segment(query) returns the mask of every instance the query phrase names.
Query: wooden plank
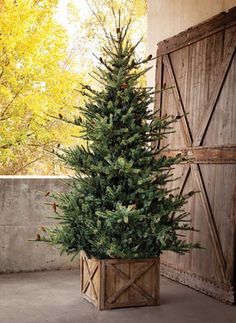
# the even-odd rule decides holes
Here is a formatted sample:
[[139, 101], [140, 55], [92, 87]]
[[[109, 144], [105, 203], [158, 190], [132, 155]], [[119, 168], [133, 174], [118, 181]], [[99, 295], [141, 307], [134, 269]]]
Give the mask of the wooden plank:
[[[173, 115], [173, 116], [178, 114], [178, 106], [177, 108], [178, 103], [176, 100], [175, 96], [173, 94], [173, 85], [171, 82], [167, 68], [166, 68], [163, 63], [163, 84], [165, 84], [166, 88], [166, 90], [162, 92], [162, 97], [161, 116], [164, 117], [167, 115]], [[173, 130], [174, 132], [170, 133], [167, 137], [162, 140], [160, 147], [161, 147], [165, 146], [171, 142], [172, 147], [178, 148], [180, 146], [178, 145], [185, 146], [185, 140], [183, 136], [183, 135], [181, 122], [177, 122], [172, 124]]]
[[156, 60], [156, 64], [155, 83], [155, 94], [154, 111], [160, 110], [159, 111], [159, 117], [161, 113], [162, 92], [163, 82], [163, 62], [162, 57], [158, 57], [158, 59]]
[[99, 260], [100, 274], [99, 278], [100, 280], [99, 300], [98, 308], [102, 310], [103, 309], [105, 309], [105, 301], [106, 285], [106, 281], [105, 277], [106, 273], [105, 262], [101, 260]]
[[192, 163], [219, 164], [236, 164], [236, 145], [227, 145], [223, 146], [213, 147], [204, 146], [188, 148], [172, 149], [167, 149], [162, 153], [168, 157], [173, 157], [179, 154], [187, 158], [190, 158]]
[[[163, 77], [163, 64], [162, 57], [160, 57], [156, 60], [156, 64], [155, 83], [155, 87], [154, 106], [153, 110], [156, 114], [156, 117], [161, 117], [162, 96]], [[158, 150], [160, 146], [160, 140], [158, 143], [154, 142], [151, 143], [152, 148], [153, 147], [157, 146]]]
[[215, 86], [213, 87], [214, 89], [210, 98], [209, 102], [206, 103], [206, 107], [203, 119], [198, 131], [195, 137], [193, 142], [193, 146], [198, 146], [200, 145], [202, 141], [208, 125], [215, 108], [217, 100], [219, 96], [221, 90], [224, 83], [225, 78], [229, 69], [230, 65], [231, 62], [235, 52], [236, 42], [236, 36], [235, 34], [231, 44], [228, 49], [221, 67], [216, 80]]
[[99, 261], [95, 258], [88, 258], [85, 252], [81, 250], [80, 255], [80, 270], [81, 282], [80, 291], [82, 296], [91, 303], [95, 306], [99, 308], [99, 302], [100, 280], [100, 272]]
[[183, 190], [187, 180], [190, 173], [190, 166], [188, 163], [185, 167], [183, 174], [181, 178], [179, 190], [179, 194], [182, 194]]
[[[94, 276], [98, 269], [98, 264], [94, 264], [96, 265], [93, 267], [91, 272], [89, 271], [88, 270], [89, 277], [87, 281], [83, 286], [83, 293], [86, 293], [87, 289], [90, 284], [93, 285], [93, 289], [94, 291], [95, 289], [94, 284], [93, 284], [93, 280]], [[86, 259], [85, 262], [87, 265]]]
[[84, 290], [83, 289], [84, 273], [83, 258], [83, 251], [80, 251], [79, 258], [80, 256], [80, 291]]
[[189, 72], [189, 65], [190, 49], [189, 47], [185, 47], [177, 51], [169, 54], [169, 58], [173, 69], [176, 81], [177, 81], [178, 87], [180, 94], [181, 99], [184, 107], [185, 113], [189, 113], [189, 110], [190, 106], [187, 102], [188, 92], [188, 86], [185, 85], [191, 84], [190, 83], [190, 79], [191, 75]]
[[[193, 139], [195, 139], [200, 126], [201, 122], [205, 117], [205, 112], [207, 107], [206, 103], [209, 102], [209, 97], [214, 89], [215, 83], [218, 78], [219, 67], [221, 66], [223, 53], [224, 32], [222, 31], [191, 45], [187, 47], [189, 50], [188, 79], [186, 83], [181, 86], [187, 88], [187, 98], [185, 104], [185, 109], [188, 113], [188, 119]], [[171, 53], [171, 56], [177, 56], [179, 51]]]
[[211, 208], [208, 201], [207, 194], [201, 174], [199, 167], [197, 164], [191, 164], [191, 169], [194, 175], [195, 181], [198, 187], [200, 192], [199, 193], [201, 198], [205, 216], [206, 222], [210, 233], [211, 239], [214, 249], [218, 263], [221, 275], [224, 282], [226, 281], [226, 265], [224, 257], [222, 248], [215, 224], [214, 219]]
[[[108, 309], [122, 308], [132, 307], [149, 306], [154, 306], [159, 304], [157, 304], [151, 303], [151, 304], [147, 301], [132, 301], [134, 302], [130, 302], [118, 303], [112, 304], [112, 307]], [[107, 309], [109, 308], [105, 308]]]
[[105, 259], [104, 261], [106, 262], [106, 266], [110, 265], [111, 264], [126, 264], [127, 262], [130, 263], [153, 263], [153, 261], [157, 258], [147, 258], [141, 259], [143, 258], [136, 258], [138, 259], [134, 258], [130, 259], [125, 258], [125, 259], [112, 258], [110, 259]]
[[[160, 304], [160, 260], [158, 257], [155, 261], [155, 270], [154, 283], [155, 287], [153, 296], [154, 300], [155, 300], [154, 305], [156, 304]], [[152, 282], [152, 280], [149, 281]]]
[[[124, 288], [126, 283], [123, 278], [114, 271], [114, 266], [112, 265], [111, 264], [112, 274], [115, 278], [116, 276], [116, 285], [114, 290], [113, 288], [112, 294], [109, 299], [107, 297], [106, 300], [106, 304], [111, 304], [111, 308], [114, 304], [119, 303], [127, 303], [129, 300], [129, 286], [127, 286], [127, 288]], [[128, 262], [120, 264], [115, 265], [115, 267], [118, 267], [123, 273], [129, 277], [130, 277], [130, 263], [126, 263]], [[123, 288], [125, 289], [117, 296], [119, 297], [115, 297], [115, 301], [111, 302], [110, 303], [110, 298], [111, 298], [119, 291], [123, 289]]]
[[[208, 195], [209, 204], [214, 215], [214, 220], [223, 252], [226, 264], [226, 274], [227, 282], [233, 283], [233, 275], [232, 277], [233, 269], [234, 255], [236, 255], [234, 252], [234, 226], [232, 217], [235, 206], [233, 202], [234, 192], [236, 188], [236, 164], [226, 165], [221, 164], [217, 165], [207, 165], [202, 164], [200, 167], [201, 174], [204, 180], [204, 185]], [[215, 259], [214, 250], [209, 250], [212, 246], [210, 245], [211, 241], [206, 244], [203, 242], [201, 243], [207, 247], [207, 257], [201, 255], [201, 259], [205, 258], [206, 267], [204, 268], [205, 276], [209, 278], [214, 278], [215, 281], [220, 281], [218, 266]], [[202, 220], [199, 229], [209, 237], [210, 237], [205, 224]], [[204, 237], [205, 241], [210, 238]], [[198, 272], [203, 274], [203, 271]], [[200, 254], [204, 254], [204, 252]]]
[[[219, 96], [215, 108], [201, 144], [205, 146], [231, 144], [236, 143], [236, 113], [235, 98], [236, 78], [236, 53], [231, 62], [230, 67], [227, 74]], [[233, 38], [236, 33], [236, 25], [231, 28], [226, 30], [224, 34], [224, 46], [218, 46], [218, 50], [222, 55], [221, 63], [227, 53], [225, 49], [227, 49], [232, 42]], [[214, 82], [216, 79], [214, 77]]]
[[[92, 288], [94, 296], [97, 301], [98, 298], [97, 293], [94, 285], [93, 278], [94, 275], [93, 275], [96, 271], [98, 267], [98, 264], [96, 264], [94, 270], [91, 271], [89, 267], [88, 260], [87, 258], [84, 258], [84, 263], [87, 270], [88, 276], [88, 283], [84, 285], [85, 290], [83, 290], [83, 293], [85, 293], [89, 285]], [[91, 264], [92, 266], [92, 261]]]
[[[135, 289], [130, 287], [129, 290], [129, 299], [131, 300], [137, 298], [137, 295], [140, 295], [140, 300], [143, 299], [144, 301], [148, 299], [143, 296], [142, 298], [142, 292], [141, 294]], [[138, 263], [132, 263], [134, 264], [130, 264], [130, 273], [129, 277], [132, 277], [139, 269], [142, 264]], [[143, 276], [140, 280], [142, 281], [138, 284], [135, 282], [134, 284], [138, 285], [136, 286], [141, 286], [142, 290], [144, 286]]]
[[108, 262], [101, 260], [102, 264], [103, 263], [105, 270], [103, 280], [104, 278], [104, 283], [105, 289], [103, 290], [101, 290], [101, 294], [103, 294], [102, 298], [104, 299], [103, 305], [104, 303], [104, 309], [110, 309], [111, 307], [111, 303], [110, 305], [107, 301], [108, 298], [112, 296], [114, 292], [117, 288], [117, 284], [119, 287], [119, 279], [117, 282], [117, 278]]
[[[232, 246], [229, 250], [227, 259], [227, 264], [226, 273], [228, 281], [232, 282], [231, 283], [231, 284], [235, 283], [235, 277], [232, 277], [232, 272], [234, 272], [236, 268], [235, 267], [236, 244], [236, 186], [235, 184], [232, 199], [233, 205], [231, 210], [230, 219], [231, 226], [230, 227], [230, 234], [227, 242], [228, 242], [230, 246]], [[236, 170], [235, 173], [236, 175]]]
[[167, 55], [166, 54], [177, 50], [190, 45], [215, 33], [223, 30], [232, 26], [236, 24], [236, 7], [232, 7], [228, 12], [223, 12], [197, 25], [190, 28], [185, 31], [180, 33], [173, 37], [167, 39], [158, 43], [157, 56]]
[[192, 141], [191, 134], [185, 112], [182, 100], [174, 73], [170, 60], [168, 55], [164, 55], [163, 60], [164, 64], [168, 71], [172, 86], [173, 86], [173, 91], [177, 104], [177, 111], [178, 115], [183, 115], [183, 116], [180, 120], [181, 127], [185, 143], [188, 147], [192, 145]]

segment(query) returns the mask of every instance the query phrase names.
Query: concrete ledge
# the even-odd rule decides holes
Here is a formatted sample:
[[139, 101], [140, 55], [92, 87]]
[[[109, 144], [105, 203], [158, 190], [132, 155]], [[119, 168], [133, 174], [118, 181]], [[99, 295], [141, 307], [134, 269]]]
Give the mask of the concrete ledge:
[[50, 270], [78, 268], [79, 264], [79, 260], [75, 259], [72, 263], [69, 256], [60, 256], [57, 249], [44, 243], [31, 242], [27, 240], [35, 237], [41, 226], [50, 226], [55, 223], [47, 217], [52, 215], [53, 210], [44, 202], [51, 202], [45, 196], [45, 192], [62, 192], [68, 190], [68, 186], [63, 181], [70, 179], [65, 176], [60, 177], [18, 176], [0, 176], [0, 273], [11, 272]]

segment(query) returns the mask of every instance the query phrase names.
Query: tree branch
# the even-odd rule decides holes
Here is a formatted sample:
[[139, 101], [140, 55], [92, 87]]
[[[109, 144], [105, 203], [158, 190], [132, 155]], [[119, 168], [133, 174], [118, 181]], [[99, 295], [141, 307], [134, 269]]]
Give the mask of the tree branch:
[[24, 88], [25, 85], [21, 87], [16, 93], [11, 100], [5, 107], [2, 113], [1, 112], [1, 117], [3, 117], [7, 111], [10, 106], [18, 96], [23, 88]]
[[0, 80], [2, 78], [4, 70], [2, 66], [1, 69], [2, 69], [0, 75]]
[[45, 156], [43, 155], [30, 162], [26, 164], [14, 172], [13, 175], [15, 175], [22, 170], [28, 166], [43, 158]]

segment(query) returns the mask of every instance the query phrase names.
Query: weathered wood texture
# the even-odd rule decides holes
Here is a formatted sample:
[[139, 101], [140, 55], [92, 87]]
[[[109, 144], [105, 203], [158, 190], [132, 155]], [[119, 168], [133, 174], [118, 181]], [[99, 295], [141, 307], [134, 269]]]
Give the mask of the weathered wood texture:
[[164, 140], [163, 145], [170, 144], [165, 154], [171, 156], [181, 153], [192, 160], [177, 166], [174, 172], [174, 177], [180, 178], [170, 184], [171, 188], [179, 187], [179, 192], [186, 192], [194, 190], [200, 191], [192, 197], [186, 207], [187, 211], [191, 212], [190, 220], [195, 228], [200, 230], [200, 233], [188, 233], [186, 237], [188, 241], [196, 242], [200, 241], [205, 250], [193, 250], [183, 257], [168, 251], [161, 259], [161, 270], [163, 274], [226, 302], [232, 303], [234, 299], [235, 279], [234, 275], [235, 257], [236, 175], [236, 102], [235, 98], [236, 86], [236, 8], [232, 8], [228, 13], [223, 13], [178, 35], [158, 44], [157, 57], [156, 83], [158, 89], [165, 87], [168, 89], [156, 95], [156, 109], [160, 109], [160, 115], [184, 115], [174, 127], [175, 133]]
[[185, 31], [182, 32], [177, 35], [170, 38], [164, 40], [158, 43], [158, 56], [163, 55], [184, 47], [207, 37], [217, 32], [217, 31], [221, 31], [226, 29], [235, 24], [236, 16], [236, 7], [232, 7], [228, 12], [223, 12], [214, 17], [213, 19], [211, 18], [196, 26], [191, 27]]
[[80, 257], [81, 285], [81, 295], [100, 310], [123, 307], [152, 305], [159, 305], [159, 258], [147, 259], [133, 259], [129, 260], [115, 259], [104, 259], [88, 258], [84, 252], [81, 252]]

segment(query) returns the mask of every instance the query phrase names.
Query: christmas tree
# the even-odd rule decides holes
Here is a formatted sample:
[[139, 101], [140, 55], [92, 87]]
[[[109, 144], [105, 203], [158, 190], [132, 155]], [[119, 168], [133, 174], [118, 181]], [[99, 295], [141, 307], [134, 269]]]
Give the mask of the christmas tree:
[[174, 194], [173, 190], [169, 191], [166, 185], [171, 179], [171, 171], [174, 166], [182, 161], [182, 157], [178, 155], [174, 157], [166, 157], [159, 144], [172, 130], [172, 124], [178, 120], [180, 116], [168, 116], [161, 118], [148, 108], [154, 100], [155, 93], [153, 89], [141, 86], [138, 81], [147, 71], [146, 63], [152, 59], [151, 55], [144, 59], [138, 59], [135, 54], [137, 44], [133, 46], [127, 35], [130, 23], [121, 28], [119, 17], [115, 33], [106, 33], [107, 44], [103, 48], [104, 56], [99, 58], [99, 65], [94, 73], [94, 77], [100, 82], [101, 88], [97, 90], [87, 85], [83, 85], [83, 94], [86, 98], [85, 106], [79, 109], [80, 116], [71, 123], [83, 128], [82, 138], [86, 144], [65, 150], [60, 155], [64, 162], [75, 170], [69, 193], [53, 194], [55, 217], [60, 222], [54, 229], [47, 229], [47, 234], [41, 239], [60, 246], [62, 250], [70, 254], [76, 254], [82, 249], [90, 256], [94, 256], [98, 258], [143, 258], [159, 256], [163, 250], [172, 250], [179, 253], [183, 253], [199, 245], [188, 243], [178, 233], [193, 229], [186, 219], [188, 213], [182, 208], [191, 194]]

